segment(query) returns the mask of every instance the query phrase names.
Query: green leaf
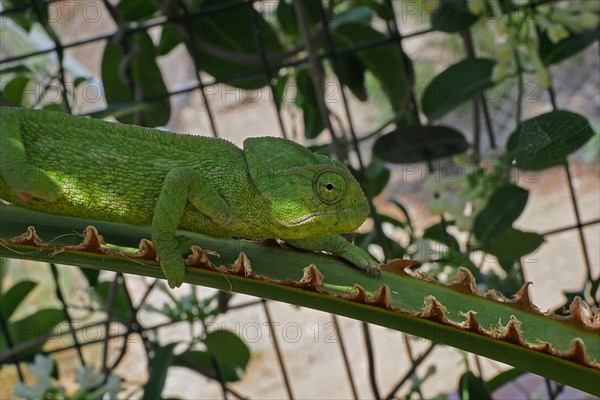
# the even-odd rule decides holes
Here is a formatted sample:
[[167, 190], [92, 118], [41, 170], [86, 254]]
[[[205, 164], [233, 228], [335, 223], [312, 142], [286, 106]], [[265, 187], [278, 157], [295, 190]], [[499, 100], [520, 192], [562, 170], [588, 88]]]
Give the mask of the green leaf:
[[[127, 48], [132, 54], [123, 54], [121, 47], [111, 41], [107, 42], [103, 56], [101, 70], [106, 99], [109, 105], [138, 102], [142, 99], [164, 95], [167, 91], [161, 72], [156, 62], [156, 52], [153, 42], [146, 31], [141, 31], [131, 35]], [[171, 111], [169, 98], [164, 98], [148, 102], [149, 109], [140, 113], [142, 117], [141, 125], [153, 127], [166, 125], [169, 120]], [[135, 97], [129, 83], [122, 80], [121, 71], [129, 71], [131, 80], [136, 84], [136, 94]], [[116, 118], [121, 122], [131, 124], [137, 122], [133, 115], [123, 115]]]
[[[8, 331], [11, 338], [13, 346], [30, 340], [37, 339], [53, 331], [55, 327], [65, 320], [64, 310], [58, 309], [42, 309], [20, 320], [8, 324]], [[20, 356], [27, 356], [21, 361], [27, 361], [33, 358], [34, 354], [38, 353], [44, 345], [45, 341], [43, 341], [20, 353]], [[5, 353], [8, 349], [4, 332], [0, 332], [0, 354]]]
[[[130, 321], [132, 314], [132, 309], [131, 311], [129, 296], [123, 284], [118, 282], [114, 300], [113, 318], [118, 321], [125, 323]], [[98, 283], [94, 288], [95, 294], [97, 295], [97, 299], [104, 309], [110, 312], [108, 309], [110, 293], [112, 289], [113, 281], [104, 281]]]
[[[423, 234], [423, 238], [435, 241], [443, 244], [450, 248], [458, 252], [460, 251], [460, 246], [458, 242], [455, 237], [448, 233], [444, 233], [443, 225], [441, 223], [437, 223], [430, 226], [425, 230]], [[450, 223], [445, 223], [448, 225]]]
[[367, 90], [365, 84], [365, 76], [366, 68], [360, 59], [353, 55], [349, 55], [345, 56], [340, 56], [337, 65], [338, 68], [336, 72], [339, 79], [342, 84], [348, 87], [355, 97], [361, 101], [365, 102], [368, 98]]
[[213, 377], [216, 375], [212, 361], [211, 355], [207, 351], [193, 350], [187, 350], [187, 351], [177, 356], [173, 360], [172, 365], [191, 369], [206, 376]]
[[[397, 47], [393, 44], [385, 44], [362, 50], [353, 54], [358, 57], [364, 66], [380, 83], [394, 111], [398, 111], [402, 106], [408, 93], [405, 68], [404, 63]], [[357, 23], [345, 23], [332, 30], [332, 34], [334, 43], [337, 47], [348, 47], [360, 45], [361, 43], [382, 40], [387, 37], [369, 26]]]
[[433, 29], [436, 30], [450, 33], [459, 32], [466, 30], [476, 22], [479, 18], [479, 16], [471, 14], [468, 9], [467, 4], [464, 0], [442, 0], [439, 6], [432, 12], [430, 20]]
[[152, 17], [158, 10], [155, 1], [124, 0], [120, 0], [116, 7], [117, 10], [124, 19], [128, 21], [140, 21]]
[[466, 371], [463, 375], [460, 380], [459, 387], [459, 395], [462, 400], [490, 400], [492, 399], [491, 395], [488, 391], [484, 382], [481, 377], [476, 376], [470, 371]]
[[519, 258], [535, 251], [544, 241], [544, 236], [534, 232], [525, 232], [512, 228], [508, 228], [494, 240], [484, 245], [482, 250], [497, 257], [498, 261], [505, 271], [511, 271], [514, 264]]
[[308, 69], [304, 68], [305, 69], [298, 70], [296, 74], [297, 94], [295, 100], [295, 104], [303, 110], [304, 132], [305, 137], [309, 139], [314, 139], [324, 130], [325, 126], [318, 105], [317, 94], [314, 87], [312, 78], [310, 76]]
[[[218, 250], [220, 257], [217, 263], [230, 266], [243, 251], [251, 261], [253, 274], [265, 279], [255, 279], [196, 268], [186, 269], [186, 282], [280, 301], [333, 313], [416, 335], [468, 351], [536, 373], [598, 395], [600, 390], [596, 382], [600, 381], [600, 371], [532, 348], [499, 339], [495, 336], [475, 334], [463, 326], [465, 310], [473, 310], [481, 327], [489, 332], [495, 331], [499, 321], [505, 324], [514, 318], [521, 322], [524, 343], [533, 344], [543, 341], [561, 352], [567, 352], [574, 338], [580, 338], [586, 346], [589, 359], [600, 360], [600, 344], [597, 333], [583, 327], [517, 308], [508, 303], [460, 292], [430, 281], [409, 276], [393, 274], [383, 271], [380, 278], [370, 277], [336, 257], [314, 252], [298, 251], [292, 248], [266, 247], [261, 243], [220, 238], [179, 230], [204, 249]], [[164, 279], [160, 266], [154, 261], [133, 261], [128, 256], [108, 254], [92, 254], [65, 248], [58, 252], [55, 247], [38, 247], [30, 245], [18, 245], [5, 240], [22, 233], [30, 226], [35, 226], [39, 237], [47, 240], [54, 238], [53, 245], [73, 244], [72, 231], [81, 231], [90, 224], [90, 220], [52, 215], [0, 204], [0, 239], [4, 240], [0, 250], [0, 257], [7, 257], [82, 266]], [[94, 221], [94, 225], [111, 246], [132, 247], [126, 254], [136, 251], [139, 240], [151, 234], [149, 227]], [[383, 284], [389, 285], [392, 311], [347, 300], [329, 293], [349, 294], [357, 282], [372, 295]], [[290, 286], [289, 281], [302, 279], [302, 268], [314, 263], [324, 276], [325, 293], [318, 293]], [[416, 315], [423, 311], [424, 299], [431, 295], [447, 309], [445, 315], [453, 324], [441, 323]]]
[[529, 193], [528, 191], [518, 186], [512, 184], [508, 184], [498, 187], [490, 198], [487, 205], [477, 216], [474, 223], [474, 233], [483, 246], [486, 246], [499, 237], [512, 226], [513, 222], [520, 216], [526, 205]]
[[[276, 12], [276, 17], [280, 27], [283, 32], [289, 35], [295, 36], [299, 38], [300, 34], [300, 30], [298, 24], [298, 18], [295, 6], [292, 1], [284, 0], [279, 0], [278, 6]], [[314, 26], [321, 21], [321, 12], [319, 3], [316, 1], [306, 1], [304, 5], [306, 12], [308, 21], [310, 26]]]
[[454, 109], [462, 103], [480, 94], [486, 89], [492, 87], [494, 84], [491, 78], [493, 66], [495, 65], [495, 61], [486, 59], [474, 58], [470, 58], [459, 62], [449, 67], [434, 78], [427, 87], [424, 92], [422, 100], [422, 108], [427, 117], [430, 121], [438, 119]]
[[98, 270], [83, 268], [79, 268], [81, 272], [88, 282], [89, 287], [94, 287], [98, 281], [99, 274]]
[[36, 287], [37, 283], [29, 280], [25, 280], [19, 282], [15, 284], [3, 294], [1, 296], [2, 300], [0, 306], [2, 310], [2, 315], [7, 322], [18, 307], [25, 299], [32, 290]]
[[389, 180], [390, 176], [390, 171], [386, 168], [384, 163], [374, 158], [369, 165], [363, 171], [357, 170], [352, 170], [353, 174], [359, 182], [364, 193], [369, 198], [373, 198], [383, 191]]
[[371, 22], [372, 16], [371, 10], [367, 7], [356, 7], [344, 11], [334, 16], [330, 23], [330, 28], [335, 30], [335, 28], [341, 25], [351, 23], [363, 24], [368, 26]]
[[24, 94], [27, 87], [30, 81], [29, 77], [23, 76], [17, 76], [7, 83], [2, 91], [2, 98], [12, 106], [19, 106], [23, 105], [24, 101]]
[[277, 106], [281, 108], [284, 103], [290, 101], [287, 97], [288, 82], [290, 78], [290, 74], [280, 75], [277, 79], [276, 83], [274, 86], [274, 101], [276, 102]]
[[596, 29], [578, 34], [574, 34], [556, 43], [553, 43], [546, 34], [540, 34], [540, 57], [545, 65], [549, 65], [556, 64], [582, 51], [600, 38], [600, 30]]
[[235, 333], [225, 330], [216, 330], [208, 333], [204, 342], [206, 346], [207, 352], [210, 356], [214, 357], [220, 370], [223, 379], [228, 382], [233, 382], [241, 379], [251, 356], [249, 349], [246, 345]]
[[518, 168], [526, 170], [539, 170], [566, 163], [566, 157], [580, 148], [594, 136], [594, 132], [587, 119], [579, 114], [561, 110], [556, 110], [522, 122], [517, 129], [511, 136], [509, 140], [512, 151], [516, 152], [516, 164]]
[[157, 54], [161, 56], [166, 55], [182, 42], [182, 38], [174, 27], [173, 25], [164, 25], [162, 28], [159, 43], [157, 47]]
[[[281, 53], [283, 48], [273, 27], [265, 20], [263, 16], [251, 7], [242, 6], [228, 9], [215, 13], [210, 13], [195, 20], [193, 26], [195, 40], [185, 41], [190, 53], [197, 57], [197, 63], [201, 69], [211, 75], [218, 80], [228, 80], [227, 84], [236, 87], [244, 89], [259, 89], [268, 83], [263, 73], [252, 77], [244, 77], [233, 80], [228, 79], [251, 73], [261, 71], [260, 53], [255, 38], [255, 28], [251, 19], [250, 13], [254, 13], [262, 36], [264, 49], [267, 55]], [[204, 42], [216, 49], [240, 56], [251, 55], [256, 57], [257, 62], [242, 62], [232, 61], [223, 56], [218, 56], [202, 48], [189, 49], [193, 42]], [[222, 6], [221, 0], [205, 0], [202, 4], [202, 10]], [[277, 71], [271, 70], [272, 75], [276, 75]]]
[[171, 365], [171, 362], [173, 358], [173, 350], [177, 343], [171, 343], [153, 350], [153, 356], [150, 358], [148, 366], [149, 372], [149, 376], [148, 380], [144, 386], [143, 400], [150, 400], [162, 398], [161, 396], [166, 379], [168, 369]]
[[381, 159], [393, 163], [414, 163], [424, 161], [432, 160], [461, 153], [468, 149], [469, 145], [463, 135], [459, 132], [451, 128], [442, 126], [413, 126], [397, 129], [378, 138], [373, 147], [374, 154]]
[[394, 14], [392, 10], [388, 6], [386, 3], [380, 3], [376, 0], [357, 0], [356, 3], [368, 7], [376, 13], [378, 17], [384, 20], [391, 20], [394, 18]]
[[486, 388], [489, 393], [492, 393], [504, 385], [512, 381], [528, 372], [521, 369], [515, 368], [511, 368], [498, 374], [489, 380], [485, 384]]

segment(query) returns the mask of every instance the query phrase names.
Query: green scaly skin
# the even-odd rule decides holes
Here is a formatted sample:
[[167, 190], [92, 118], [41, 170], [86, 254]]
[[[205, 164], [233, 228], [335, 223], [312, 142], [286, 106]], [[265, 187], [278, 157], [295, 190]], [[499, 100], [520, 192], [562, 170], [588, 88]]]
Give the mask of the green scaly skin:
[[361, 188], [345, 166], [324, 156], [318, 155], [291, 141], [266, 137], [245, 139], [243, 150], [223, 139], [186, 135], [44, 111], [0, 107], [0, 198], [16, 205], [46, 213], [133, 224], [152, 226], [152, 236], [163, 271], [171, 287], [179, 287], [183, 282], [185, 271], [182, 255], [174, 232], [179, 228], [221, 237], [236, 237], [252, 239], [278, 238], [295, 247], [316, 251], [325, 251], [342, 257], [369, 273], [379, 273], [379, 264], [363, 250], [347, 242], [340, 234], [354, 231], [367, 217], [369, 208]]

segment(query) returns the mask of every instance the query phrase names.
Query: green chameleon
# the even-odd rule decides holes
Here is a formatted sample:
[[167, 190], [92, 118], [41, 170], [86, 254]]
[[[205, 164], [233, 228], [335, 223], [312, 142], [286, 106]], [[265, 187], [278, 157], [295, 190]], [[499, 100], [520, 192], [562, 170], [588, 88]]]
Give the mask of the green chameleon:
[[342, 163], [314, 153], [291, 141], [269, 137], [247, 138], [243, 150], [223, 139], [186, 135], [45, 111], [0, 107], [0, 198], [16, 205], [47, 213], [140, 225], [149, 225], [161, 266], [171, 288], [183, 284], [185, 266], [175, 230], [179, 228], [215, 236], [254, 239], [278, 238], [297, 248], [327, 252], [343, 258], [369, 273], [379, 274], [379, 264], [367, 253], [338, 234], [354, 231], [369, 216], [368, 204], [358, 183]]

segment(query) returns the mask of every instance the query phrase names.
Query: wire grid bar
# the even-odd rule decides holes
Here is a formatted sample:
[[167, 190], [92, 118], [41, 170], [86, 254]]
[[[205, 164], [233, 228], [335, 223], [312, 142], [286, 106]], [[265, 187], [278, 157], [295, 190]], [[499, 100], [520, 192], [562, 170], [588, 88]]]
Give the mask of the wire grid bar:
[[[63, 54], [64, 50], [102, 41], [114, 39], [117, 35], [129, 35], [155, 27], [171, 24], [184, 24], [189, 31], [194, 19], [239, 7], [252, 7], [257, 0], [241, 0], [225, 2], [216, 7], [195, 12], [189, 12], [182, 0], [176, 0], [183, 13], [182, 17], [163, 17], [132, 26], [127, 26], [124, 30], [63, 44], [47, 25], [45, 30], [53, 40], [54, 48], [36, 51], [0, 60], [0, 66], [29, 58], [55, 52], [59, 60], [60, 67], [59, 78], [62, 82], [63, 98], [66, 102], [63, 62]], [[266, 52], [254, 13], [249, 12], [260, 57], [260, 67], [253, 71], [207, 82], [203, 82], [197, 73], [197, 84], [185, 88], [141, 99], [140, 101], [154, 101], [197, 90], [201, 90], [205, 111], [208, 115], [213, 135], [218, 136], [213, 115], [204, 89], [214, 85], [232, 83], [242, 79], [265, 76], [270, 90], [274, 93], [272, 78], [280, 69], [307, 65], [310, 61], [308, 56], [288, 61], [271, 62], [269, 56]], [[430, 28], [408, 34], [402, 36], [397, 25], [397, 17], [391, 0], [385, 0], [395, 17], [388, 25], [388, 35], [385, 39], [363, 42], [358, 45], [336, 48], [333, 43], [325, 9], [321, 7], [327, 50], [316, 53], [316, 59], [320, 62], [331, 60], [335, 71], [339, 62], [339, 57], [391, 43], [396, 45], [401, 56], [405, 57], [402, 47], [402, 41], [432, 32]], [[596, 220], [585, 222], [581, 220], [572, 178], [567, 165], [566, 170], [570, 188], [570, 196], [576, 218], [576, 225], [550, 230], [546, 234], [553, 234], [573, 230], [578, 231], [582, 250], [589, 271], [588, 249], [583, 234], [583, 227], [599, 224], [600, 220]], [[433, 349], [433, 345], [415, 359], [411, 356], [411, 366], [385, 398], [392, 398], [420, 364], [424, 361]], [[483, 111], [483, 118], [490, 142], [494, 148], [496, 140], [486, 98], [484, 96], [474, 101], [480, 103]], [[285, 369], [283, 354], [275, 341], [274, 345], [289, 398], [293, 398], [290, 381]], [[356, 140], [351, 111], [342, 86], [342, 99], [346, 118], [351, 136]], [[32, 5], [24, 5], [0, 12], [0, 17], [10, 16], [11, 14], [30, 10]], [[235, 308], [249, 307], [262, 305], [267, 318], [271, 322], [266, 300], [249, 302]], [[274, 106], [281, 135], [287, 137], [280, 108], [275, 101]], [[20, 368], [18, 355], [11, 351], [6, 362], [15, 364], [20, 380], [24, 379]], [[40, 17], [40, 7], [49, 5], [59, 0], [33, 1], [34, 9]], [[238, 398], [244, 398], [233, 391], [217, 376], [223, 388], [223, 397], [228, 393]], [[379, 398], [379, 392], [374, 379], [374, 363], [370, 363], [372, 375], [371, 382], [374, 394]], [[355, 398], [357, 393], [352, 380], [352, 372], [346, 362], [347, 371]], [[7, 322], [0, 312], [0, 326], [7, 333]], [[345, 347], [342, 343], [339, 348], [345, 361], [349, 358]], [[368, 348], [373, 347], [365, 325], [365, 340]], [[196, 71], [201, 70], [197, 56], [192, 54]], [[50, 351], [57, 352], [71, 350], [74, 346], [68, 346]], [[75, 345], [80, 355], [80, 361], [85, 364], [77, 341]], [[361, 155], [356, 145], [355, 149], [363, 168]], [[69, 317], [70, 332], [76, 332]], [[297, 53], [306, 49], [302, 46], [293, 50]], [[535, 7], [553, 0], [541, 0]], [[56, 273], [54, 274], [58, 293], [60, 292]], [[464, 47], [467, 52], [470, 45], [465, 41]], [[154, 285], [151, 285], [144, 297], [145, 299]], [[476, 142], [481, 129], [476, 129]], [[12, 349], [9, 336], [5, 335], [8, 339], [7, 344]], [[193, 52], [197, 46], [188, 46]], [[127, 330], [125, 336], [135, 332]], [[64, 309], [68, 316], [67, 304]], [[107, 334], [105, 340], [112, 336]], [[66, 103], [68, 110], [70, 105]], [[555, 109], [556, 104], [552, 101]]]

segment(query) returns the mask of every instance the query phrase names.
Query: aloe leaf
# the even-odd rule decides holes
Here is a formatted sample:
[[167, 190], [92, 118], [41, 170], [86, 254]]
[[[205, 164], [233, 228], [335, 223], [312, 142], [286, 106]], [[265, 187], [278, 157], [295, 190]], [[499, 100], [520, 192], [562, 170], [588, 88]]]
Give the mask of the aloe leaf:
[[[585, 305], [577, 297], [570, 307], [570, 317], [543, 314], [529, 301], [526, 284], [512, 300], [499, 295], [480, 294], [472, 275], [463, 268], [449, 285], [443, 285], [430, 278], [413, 276], [407, 273], [383, 272], [380, 278], [369, 277], [338, 258], [323, 254], [270, 246], [256, 242], [217, 238], [180, 230], [179, 235], [185, 236], [207, 251], [195, 247], [187, 262], [186, 282], [280, 301], [333, 313], [405, 332], [488, 357], [556, 380], [596, 395], [600, 395], [600, 389], [596, 383], [600, 380], [600, 318], [598, 313], [593, 321], [585, 316]], [[149, 242], [145, 240], [137, 254], [131, 248], [143, 238], [150, 237], [150, 228], [97, 221], [93, 221], [95, 228], [89, 226], [89, 220], [48, 215], [4, 205], [0, 208], [0, 256], [34, 260], [128, 273], [164, 279]], [[86, 234], [80, 246], [64, 247], [82, 237], [71, 236], [61, 237], [85, 229]], [[109, 251], [98, 238], [96, 228], [102, 233], [105, 242], [113, 246]], [[28, 233], [18, 238], [29, 226]], [[211, 254], [216, 251], [220, 257]]]

